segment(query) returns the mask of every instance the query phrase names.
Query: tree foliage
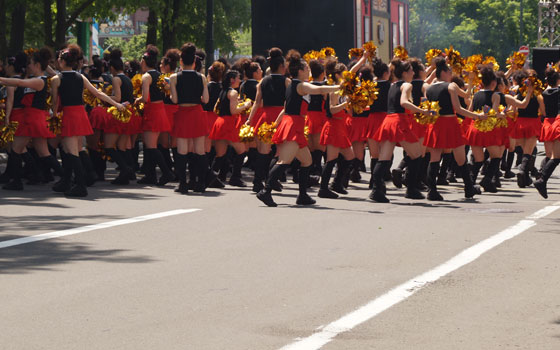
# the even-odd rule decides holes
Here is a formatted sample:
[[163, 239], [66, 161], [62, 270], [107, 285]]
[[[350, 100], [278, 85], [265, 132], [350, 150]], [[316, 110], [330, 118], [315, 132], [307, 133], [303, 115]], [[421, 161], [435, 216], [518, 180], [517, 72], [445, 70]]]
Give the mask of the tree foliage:
[[452, 45], [465, 56], [479, 53], [485, 55], [494, 55], [503, 67], [508, 56], [522, 45], [537, 46], [538, 1], [523, 0], [523, 31], [520, 38], [520, 1], [504, 0], [410, 0], [410, 51], [413, 56], [424, 57], [424, 53], [431, 48], [444, 48]]

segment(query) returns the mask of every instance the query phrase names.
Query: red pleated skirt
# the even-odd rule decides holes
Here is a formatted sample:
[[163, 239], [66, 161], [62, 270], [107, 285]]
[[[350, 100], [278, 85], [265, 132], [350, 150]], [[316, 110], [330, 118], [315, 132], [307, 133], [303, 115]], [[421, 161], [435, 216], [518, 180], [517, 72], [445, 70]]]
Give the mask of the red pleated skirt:
[[285, 142], [296, 141], [301, 149], [307, 147], [308, 143], [304, 133], [305, 123], [305, 118], [301, 116], [297, 115], [284, 115], [274, 134], [272, 139], [273, 143], [279, 145]]
[[209, 135], [218, 117], [218, 115], [212, 111], [206, 111], [206, 116], [207, 130], [207, 134]]
[[327, 121], [327, 119], [326, 112], [314, 111], [308, 111], [306, 123], [306, 127], [307, 125], [309, 129], [309, 134], [320, 134], [322, 131], [323, 127]]
[[179, 138], [196, 138], [206, 136], [208, 133], [207, 126], [206, 113], [200, 105], [185, 107], [180, 105], [174, 117], [174, 127], [172, 133], [173, 136]]
[[54, 138], [55, 136], [49, 129], [47, 120], [49, 113], [45, 110], [35, 108], [31, 107], [26, 107], [22, 110], [24, 110], [23, 134], [28, 137], [35, 138]]
[[418, 139], [425, 138], [428, 127], [427, 125], [422, 125], [415, 121], [413, 116], [411, 116], [410, 119], [410, 126], [413, 132]]
[[514, 127], [513, 128], [510, 135], [513, 139], [522, 139], [534, 137], [539, 137], [541, 134], [542, 124], [539, 118], [530, 118], [518, 117]]
[[424, 142], [424, 145], [431, 148], [438, 149], [453, 149], [466, 144], [466, 141], [456, 116], [450, 117], [439, 117], [435, 124], [429, 124]]
[[403, 141], [411, 143], [417, 142], [418, 139], [411, 129], [408, 115], [403, 113], [392, 113], [394, 114], [389, 114], [384, 118], [383, 122], [374, 136], [373, 139], [378, 142], [389, 141], [398, 143]]
[[141, 134], [143, 131], [142, 127], [143, 123], [143, 119], [141, 115], [140, 115], [134, 110], [133, 109], [131, 118], [129, 122], [130, 123], [125, 124], [124, 132], [122, 132], [126, 135], [134, 135]]
[[237, 116], [218, 116], [209, 135], [209, 138], [215, 140], [225, 140], [233, 142], [240, 142], [239, 135], [239, 130], [236, 128]]
[[499, 146], [503, 145], [505, 128], [496, 128], [491, 131], [487, 132], [482, 132], [475, 128], [475, 123], [470, 123], [470, 126], [465, 135], [466, 141], [468, 145], [473, 146], [485, 147], [492, 146]]
[[332, 118], [328, 118], [322, 129], [320, 137], [320, 145], [329, 145], [340, 148], [344, 149], [345, 148], [351, 147], [351, 141], [348, 134], [348, 127], [346, 121], [345, 112], [341, 111], [333, 116]]
[[245, 124], [248, 119], [248, 115], [242, 114], [241, 115], [237, 115], [236, 118], [235, 126], [238, 131], [239, 131], [241, 127]]
[[14, 136], [24, 136], [25, 129], [24, 122], [25, 124], [25, 113], [23, 108], [19, 108], [17, 109], [12, 109], [12, 111], [10, 115], [10, 122], [18, 122], [18, 126], [15, 132]]
[[470, 128], [471, 123], [472, 124], [473, 119], [469, 118], [464, 118], [462, 123], [461, 124], [461, 129], [463, 133], [465, 136]]
[[96, 106], [90, 111], [89, 116], [89, 120], [92, 128], [95, 129], [100, 130], [104, 130], [106, 126], [108, 114], [105, 107], [100, 106]]
[[270, 124], [271, 123], [275, 122], [278, 117], [278, 116], [283, 109], [283, 107], [279, 106], [267, 106], [262, 108], [264, 110], [263, 111], [259, 119], [255, 125], [254, 130], [258, 130], [261, 125], [266, 122]]
[[387, 114], [386, 112], [373, 112], [371, 113], [370, 113], [368, 118], [366, 127], [364, 130], [364, 136], [368, 139], [374, 139], [374, 137], [377, 132], [380, 128]]
[[165, 108], [163, 103], [154, 103], [148, 102], [144, 104], [144, 111], [142, 125], [142, 131], [159, 132], [170, 132], [171, 130]]
[[554, 126], [556, 121], [560, 118], [560, 115], [555, 118], [556, 119], [549, 118], [545, 118], [543, 123], [542, 126], [541, 133], [539, 139], [541, 142], [545, 142], [554, 141], [555, 139], [555, 130]]
[[251, 121], [250, 126], [252, 126], [254, 128], [257, 124], [261, 117], [264, 112], [264, 110], [263, 108], [259, 108], [254, 116]]
[[168, 121], [169, 125], [171, 130], [173, 130], [175, 118], [175, 114], [179, 108], [179, 106], [175, 104], [168, 104], [164, 103], [164, 106]]
[[61, 137], [84, 136], [94, 134], [90, 124], [87, 114], [83, 105], [79, 105], [77, 106], [64, 106], [62, 109], [63, 114], [62, 117], [62, 124]]
[[109, 113], [108, 113], [106, 109], [104, 109], [105, 113], [105, 125], [104, 129], [103, 129], [106, 134], [120, 134], [118, 135], [124, 134], [128, 126], [128, 123], [124, 123], [116, 119]]
[[369, 117], [352, 117], [347, 119], [347, 125], [349, 132], [349, 138], [351, 142], [365, 142], [368, 138], [364, 135], [368, 125], [368, 121]]

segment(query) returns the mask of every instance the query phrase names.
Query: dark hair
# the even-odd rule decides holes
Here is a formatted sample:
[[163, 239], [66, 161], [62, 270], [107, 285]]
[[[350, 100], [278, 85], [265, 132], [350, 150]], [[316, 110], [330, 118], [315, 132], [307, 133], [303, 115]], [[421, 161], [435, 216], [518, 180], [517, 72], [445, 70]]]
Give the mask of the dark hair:
[[184, 44], [183, 44], [180, 50], [181, 52], [181, 58], [183, 62], [184, 65], [190, 65], [194, 64], [195, 60], [196, 52], [196, 46], [192, 43], [186, 43]]
[[285, 62], [283, 55], [283, 51], [279, 48], [275, 47], [269, 50], [269, 65], [272, 72], [275, 72], [279, 70], [280, 66], [282, 66]]
[[308, 64], [309, 64], [310, 69], [313, 79], [318, 79], [325, 71], [325, 69], [323, 65], [317, 60], [313, 59], [314, 60], [310, 60]]
[[204, 62], [206, 58], [206, 54], [204, 50], [200, 49], [198, 49], [196, 50], [195, 61], [195, 69], [197, 72], [201, 72], [203, 65], [202, 63]]
[[230, 86], [231, 88], [231, 79], [235, 79], [237, 77], [241, 75], [242, 74], [238, 71], [234, 69], [230, 70], [228, 70], [224, 76], [222, 83], [223, 90], [227, 90]]
[[391, 65], [393, 65], [394, 69], [393, 73], [397, 79], [401, 80], [403, 73], [404, 73], [411, 69], [411, 64], [409, 60], [402, 60], [398, 58], [391, 60]]
[[248, 79], [254, 79], [254, 74], [261, 68], [258, 62], [251, 62], [245, 69], [245, 73]]
[[142, 57], [146, 64], [149, 68], [156, 68], [158, 62], [157, 59], [159, 54], [159, 50], [156, 46], [149, 44], [146, 48], [146, 50]]
[[253, 62], [257, 62], [260, 66], [263, 71], [265, 70], [266, 63], [267, 61], [265, 57], [260, 55], [258, 55], [253, 57]]
[[122, 71], [124, 68], [124, 64], [122, 60], [122, 53], [120, 49], [116, 48], [116, 49], [111, 50], [110, 55], [109, 66], [116, 70], [117, 71]]
[[67, 48], [61, 51], [60, 58], [65, 62], [67, 66], [73, 68], [73, 69], [77, 66], [78, 62], [83, 55], [81, 49], [78, 45], [74, 44], [70, 44]]
[[222, 81], [225, 70], [226, 69], [224, 64], [223, 63], [219, 61], [215, 61], [210, 67], [208, 73], [209, 76], [211, 81], [218, 82]]
[[374, 78], [373, 71], [372, 67], [369, 65], [363, 65], [358, 71], [358, 75], [359, 75], [361, 80], [368, 81], [373, 81]]
[[224, 64], [225, 68], [226, 71], [230, 69], [231, 67], [230, 63], [228, 61], [225, 57], [221, 57], [216, 60]]
[[462, 89], [465, 87], [465, 83], [462, 77], [458, 75], [454, 74], [451, 81], [457, 85]]
[[450, 71], [450, 67], [448, 66], [446, 61], [444, 57], [436, 57], [433, 61], [436, 67], [436, 77], [439, 79], [441, 77], [441, 73]]
[[103, 64], [101, 60], [98, 55], [95, 55], [92, 59], [93, 62], [91, 66], [90, 64], [89, 75], [90, 79], [96, 79], [100, 78], [103, 72], [102, 69]]
[[546, 81], [547, 84], [552, 87], [555, 86], [560, 78], [560, 74], [553, 68], [552, 67], [548, 67], [545, 71], [545, 75]]
[[332, 58], [330, 59], [329, 59], [325, 67], [325, 70], [327, 77], [335, 81], [337, 80], [336, 78], [336, 74], [342, 74], [343, 71], [346, 70], [346, 66], [342, 63], [339, 63], [336, 59]]
[[165, 54], [165, 55], [162, 60], [164, 65], [168, 65], [171, 71], [175, 71], [177, 67], [177, 64], [181, 56], [182, 52], [177, 49], [169, 49]]
[[28, 56], [23, 52], [18, 52], [15, 56], [7, 58], [7, 64], [10, 65], [14, 66], [14, 71], [19, 74], [23, 74], [25, 73], [28, 62]]
[[515, 81], [517, 85], [522, 86], [524, 81], [528, 78], [529, 74], [528, 74], [527, 70], [519, 70], [513, 73], [513, 80]]
[[248, 58], [244, 57], [239, 59], [233, 64], [232, 69], [234, 69], [241, 73], [241, 77], [239, 78], [244, 79], [246, 67], [251, 63], [251, 60]]
[[413, 80], [414, 79], [419, 79], [420, 77], [420, 73], [424, 71], [425, 71], [425, 67], [421, 60], [417, 58], [412, 58], [409, 60], [414, 72]]
[[492, 83], [493, 82], [497, 80], [496, 75], [494, 71], [492, 66], [486, 65], [480, 67], [479, 72], [479, 73], [481, 77], [482, 83], [484, 87], [489, 87]]
[[373, 67], [373, 71], [375, 75], [378, 79], [382, 79], [382, 77], [385, 73], [389, 72], [389, 66], [383, 62], [380, 58], [374, 58], [372, 62]]
[[305, 68], [306, 62], [302, 59], [301, 54], [296, 50], [290, 50], [287, 55], [286, 59], [288, 63], [288, 69], [291, 76], [295, 79], [297, 79], [300, 70], [306, 69]]
[[126, 74], [130, 79], [140, 71], [140, 64], [137, 60], [133, 60], [128, 62], [129, 67], [126, 72]]
[[497, 79], [497, 84], [496, 89], [498, 89], [498, 85], [503, 84], [507, 87], [509, 87], [509, 82], [505, 75], [505, 73], [501, 71], [499, 71], [496, 73]]
[[41, 70], [45, 71], [48, 66], [50, 60], [52, 59], [53, 55], [50, 49], [46, 47], [42, 47], [39, 51], [35, 51], [32, 55], [31, 57], [32, 61], [36, 63], [40, 63], [41, 67]]

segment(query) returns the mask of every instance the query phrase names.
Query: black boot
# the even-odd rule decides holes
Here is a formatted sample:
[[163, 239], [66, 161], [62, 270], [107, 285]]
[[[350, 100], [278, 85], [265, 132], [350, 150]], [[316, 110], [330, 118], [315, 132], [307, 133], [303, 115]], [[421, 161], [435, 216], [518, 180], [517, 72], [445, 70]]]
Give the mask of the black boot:
[[[440, 168], [439, 162], [430, 162], [427, 173], [427, 180], [428, 192], [427, 199], [433, 201], [440, 201], [444, 200], [440, 193], [438, 192], [437, 185], [437, 178]], [[467, 171], [467, 176], [471, 176], [468, 173]]]
[[62, 166], [63, 174], [61, 178], [51, 189], [55, 192], [59, 192], [63, 193], [69, 190], [72, 186], [72, 179], [73, 165], [68, 153], [61, 152], [62, 162]]
[[82, 163], [82, 168], [83, 166], [86, 182], [86, 186], [90, 187], [91, 186], [97, 181], [97, 175], [94, 169], [94, 168], [93, 164], [89, 155], [86, 151], [80, 151], [79, 154], [79, 158]]
[[375, 165], [373, 172], [373, 180], [374, 178], [372, 192], [370, 193], [369, 198], [374, 201], [380, 203], [390, 203], [389, 199], [386, 197], [384, 189], [384, 175], [388, 169], [391, 165], [391, 161], [378, 161]]
[[49, 168], [49, 173], [51, 168], [54, 172], [54, 175], [60, 177], [64, 176], [63, 175], [63, 170], [60, 164], [56, 158], [52, 155], [48, 155], [50, 156], [43, 157], [41, 158], [41, 162], [43, 163], [45, 168]]
[[447, 180], [447, 172], [451, 164], [452, 158], [452, 154], [450, 153], [444, 153], [442, 156], [442, 160], [440, 168], [437, 179], [437, 185], [449, 185], [449, 183]]
[[529, 172], [528, 168], [532, 157], [530, 154], [524, 154], [521, 163], [518, 168], [517, 179], [517, 183], [519, 188], [524, 188], [529, 185], [527, 180]]
[[307, 193], [307, 189], [309, 184], [309, 179], [311, 168], [311, 166], [303, 167], [300, 166], [299, 173], [299, 194], [296, 201], [296, 205], [302, 205], [306, 206], [308, 205], [312, 205], [316, 203], [316, 201], [310, 197]]
[[496, 176], [496, 174], [499, 169], [501, 158], [492, 158], [487, 168], [484, 176], [480, 183], [485, 192], [497, 193], [498, 191], [492, 179]]
[[516, 158], [515, 167], [519, 167], [521, 165], [523, 156], [523, 150], [521, 146], [516, 146], [514, 150], [515, 155], [517, 156]]
[[550, 177], [560, 162], [560, 159], [550, 159], [543, 168], [541, 178], [535, 181], [534, 185], [537, 190], [542, 197], [546, 199], [548, 198], [547, 189], [547, 182]]
[[408, 168], [408, 166], [410, 162], [410, 158], [407, 154], [400, 162], [398, 167], [392, 170], [392, 181], [395, 187], [400, 189], [401, 187], [402, 189], [403, 181], [403, 173], [405, 168]]
[[361, 178], [360, 171], [362, 160], [356, 158], [352, 161], [352, 165], [350, 175], [350, 180], [354, 183], [360, 183]]
[[299, 171], [301, 164], [298, 159], [294, 159], [292, 162], [290, 170], [291, 170], [292, 176], [292, 181], [297, 184], [298, 182], [299, 184]]
[[285, 172], [289, 165], [285, 164], [275, 164], [271, 170], [267, 181], [264, 189], [257, 194], [257, 198], [265, 204], [270, 207], [276, 207], [277, 205], [272, 198], [271, 193], [273, 188], [271, 184], [277, 181], [281, 175]]
[[471, 178], [473, 183], [476, 183], [478, 175], [480, 170], [483, 165], [483, 162], [474, 162], [471, 167]]
[[187, 182], [189, 190], [194, 190], [194, 188], [196, 177], [196, 168], [197, 166], [196, 161], [196, 157], [194, 152], [190, 152], [186, 155], [188, 174], [189, 172], [189, 177]]
[[425, 199], [424, 195], [418, 190], [417, 185], [419, 176], [419, 172], [421, 163], [421, 158], [417, 158], [412, 160], [410, 160], [408, 164], [407, 188], [406, 192], [405, 197], [411, 199]]
[[129, 176], [129, 180], [136, 180], [136, 176], [135, 172], [136, 166], [137, 165], [134, 156], [134, 150], [132, 149], [127, 149], [124, 153], [124, 155], [126, 163], [130, 168], [132, 170]]
[[98, 181], [105, 181], [105, 178], [106, 162], [103, 158], [101, 152], [98, 151], [90, 148], [88, 150], [91, 160], [93, 164], [94, 170], [97, 176]]
[[264, 182], [268, 168], [267, 160], [269, 155], [258, 153], [256, 154], [253, 184], [252, 192], [256, 193], [260, 192], [264, 187]]
[[469, 173], [467, 163], [466, 162], [460, 167], [462, 168], [463, 176], [465, 198], [473, 198], [476, 194], [480, 194], [481, 193], [480, 188], [474, 186], [474, 181], [473, 183], [472, 177]]
[[125, 158], [125, 152], [111, 148], [106, 148], [105, 153], [110, 156], [113, 160], [118, 166], [120, 170], [119, 171], [119, 175], [110, 183], [116, 185], [129, 185], [130, 173], [134, 173], [132, 169], [126, 161]]
[[[223, 167], [223, 163], [226, 161], [224, 156], [220, 157], [215, 157], [212, 166], [212, 171], [215, 173], [219, 172]], [[219, 177], [220, 176], [216, 176], [213, 181], [209, 181], [207, 188], [224, 188], [225, 186]]]
[[9, 182], [11, 178], [10, 175], [10, 169], [13, 165], [13, 159], [12, 152], [14, 151], [10, 151], [9, 153], [8, 151], [8, 157], [5, 171], [4, 172], [1, 176], [0, 174], [0, 184], [5, 184]]
[[319, 175], [319, 177], [322, 173], [322, 164], [323, 152], [320, 150], [316, 150], [312, 152], [311, 151], [313, 164], [312, 167], [312, 174], [315, 175]]
[[378, 160], [377, 158], [371, 158], [370, 161], [370, 177], [368, 189], [373, 189], [374, 179], [373, 175], [373, 171]]
[[246, 187], [245, 183], [242, 179], [242, 173], [241, 173], [244, 160], [246, 156], [246, 153], [242, 153], [240, 154], [236, 154], [234, 160], [232, 172], [232, 177], [231, 175], [229, 183], [231, 186], [240, 187]]
[[[36, 159], [29, 150], [28, 152], [22, 153], [21, 156], [22, 159], [25, 164], [27, 170], [27, 174], [28, 184], [39, 184], [44, 182], [44, 178], [42, 176], [40, 169], [38, 165], [38, 161]], [[35, 152], [32, 153], [35, 154]]]
[[[168, 168], [162, 153], [156, 148], [148, 150], [152, 153], [152, 156], [155, 164], [159, 167], [162, 172], [162, 174], [157, 184], [159, 186], [165, 186], [169, 182], [174, 180], [173, 172]], [[154, 171], [155, 173], [155, 168]]]
[[188, 194], [188, 186], [186, 180], [186, 173], [187, 155], [183, 155], [178, 153], [175, 156], [175, 171], [179, 184], [178, 188], [174, 191], [183, 194]]
[[334, 167], [336, 163], [336, 159], [328, 162], [324, 165], [321, 177], [320, 189], [318, 193], [318, 197], [323, 198], [329, 198], [334, 199], [339, 198], [337, 194], [329, 189], [329, 183]]
[[506, 157], [505, 164], [503, 163], [502, 162], [503, 166], [502, 170], [504, 171], [504, 178], [507, 179], [515, 178], [516, 174], [511, 171], [513, 165], [515, 154], [515, 152], [511, 152], [507, 151], [507, 155]]
[[162, 155], [166, 165], [168, 169], [172, 170], [174, 166], [173, 161], [171, 157], [170, 150], [169, 148], [166, 148], [159, 144], [158, 144], [157, 148], [158, 150]]
[[73, 154], [68, 154], [69, 159], [72, 165], [72, 169], [74, 173], [75, 177], [75, 184], [67, 191], [63, 194], [68, 197], [86, 197], [88, 194], [86, 183], [86, 176], [81, 159], [77, 156], [71, 155]]
[[540, 167], [538, 171], [538, 176], [539, 178], [542, 177], [542, 174], [544, 170], [544, 166], [547, 164], [550, 159], [549, 157], [545, 157], [541, 162]]
[[23, 174], [22, 155], [15, 152], [13, 150], [10, 154], [11, 162], [12, 162], [9, 168], [10, 174], [9, 173], [10, 180], [2, 187], [4, 190], [8, 190], [19, 191], [23, 190], [23, 184], [21, 178]]
[[350, 170], [350, 165], [352, 162], [351, 160], [341, 159], [338, 164], [339, 167], [337, 171], [333, 182], [330, 187], [331, 190], [337, 193], [346, 195], [348, 193], [344, 187], [343, 183], [344, 179], [347, 175]]
[[427, 154], [421, 158], [420, 163], [417, 180], [416, 188], [421, 191], [426, 191], [428, 187], [424, 184], [426, 183], [427, 171], [430, 161], [430, 155], [429, 153]]
[[152, 149], [144, 148], [143, 151], [144, 156], [143, 160], [142, 169], [144, 173], [144, 177], [137, 181], [138, 184], [151, 185], [157, 185], [157, 176], [155, 166], [156, 166], [153, 153], [153, 151], [157, 149]]

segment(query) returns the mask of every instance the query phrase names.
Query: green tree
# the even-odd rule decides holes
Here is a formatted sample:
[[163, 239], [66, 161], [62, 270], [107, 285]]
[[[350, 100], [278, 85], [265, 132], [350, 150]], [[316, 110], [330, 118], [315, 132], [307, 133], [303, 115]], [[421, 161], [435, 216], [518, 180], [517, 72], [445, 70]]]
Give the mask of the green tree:
[[114, 48], [118, 48], [122, 51], [124, 60], [139, 60], [141, 56], [145, 50], [145, 46], [147, 34], [145, 33], [138, 35], [134, 36], [128, 40], [120, 38], [109, 38], [105, 40], [105, 44], [106, 50], [110, 50]]

